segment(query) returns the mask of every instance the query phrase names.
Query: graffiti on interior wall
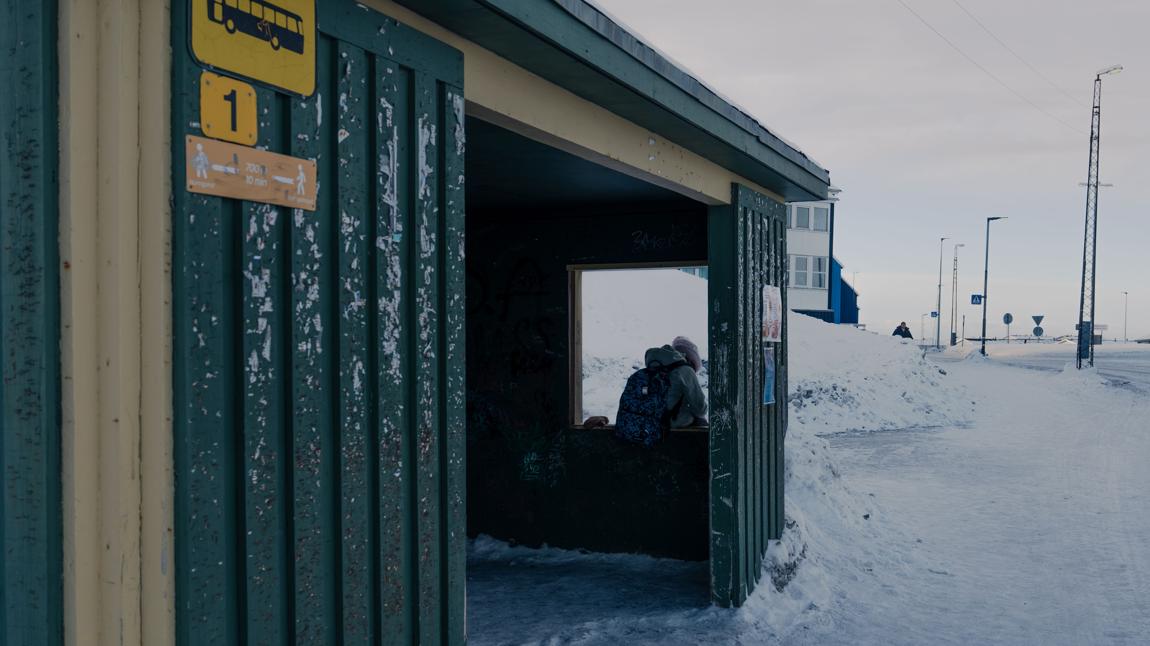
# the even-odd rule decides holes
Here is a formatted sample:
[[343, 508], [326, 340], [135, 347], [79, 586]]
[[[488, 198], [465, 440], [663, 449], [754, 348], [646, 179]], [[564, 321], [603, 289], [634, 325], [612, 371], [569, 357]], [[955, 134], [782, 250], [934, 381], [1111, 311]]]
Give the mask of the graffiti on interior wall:
[[523, 455], [520, 467], [520, 476], [522, 480], [529, 481], [535, 481], [540, 479], [543, 469], [542, 461], [539, 454], [533, 450]]
[[641, 229], [633, 231], [630, 235], [632, 251], [638, 253], [684, 248], [692, 244], [698, 232], [694, 228], [679, 224], [671, 224], [669, 231], [655, 232]]
[[546, 439], [546, 446], [536, 449], [530, 449], [523, 453], [519, 465], [519, 479], [525, 482], [537, 483], [553, 488], [559, 484], [566, 469], [563, 448], [563, 434], [551, 434]]

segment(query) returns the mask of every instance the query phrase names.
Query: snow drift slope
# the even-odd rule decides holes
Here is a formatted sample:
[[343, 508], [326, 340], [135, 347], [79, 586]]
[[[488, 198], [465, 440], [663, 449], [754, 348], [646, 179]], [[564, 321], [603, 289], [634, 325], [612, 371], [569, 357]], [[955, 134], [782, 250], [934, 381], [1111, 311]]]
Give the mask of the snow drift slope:
[[819, 609], [831, 606], [842, 592], [837, 580], [873, 578], [880, 570], [886, 577], [928, 568], [916, 558], [911, 537], [894, 532], [880, 520], [884, 514], [877, 499], [853, 491], [843, 480], [824, 436], [966, 424], [971, 418], [973, 407], [966, 390], [936, 365], [927, 361], [917, 347], [895, 337], [882, 336], [792, 313], [788, 318], [790, 349], [790, 424], [786, 444], [786, 526], [782, 539], [769, 547], [763, 581], [739, 614], [757, 635], [779, 638], [806, 624]]
[[959, 425], [970, 419], [973, 404], [962, 388], [948, 379], [944, 369], [926, 360], [916, 346], [896, 337], [882, 336], [850, 327], [829, 325], [813, 318], [792, 313], [788, 320], [790, 333], [790, 402], [791, 422], [818, 433], [883, 430], [928, 426]]

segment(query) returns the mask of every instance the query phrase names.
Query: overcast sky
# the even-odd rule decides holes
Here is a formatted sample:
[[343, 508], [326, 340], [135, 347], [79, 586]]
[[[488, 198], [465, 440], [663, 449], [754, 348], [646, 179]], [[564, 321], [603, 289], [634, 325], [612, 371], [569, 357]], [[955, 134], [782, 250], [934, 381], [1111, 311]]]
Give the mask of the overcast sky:
[[[895, 0], [597, 0], [608, 12], [830, 170], [833, 183], [843, 189], [837, 212], [836, 253], [849, 279], [856, 271], [862, 322], [881, 332], [906, 319], [917, 337], [921, 315], [934, 309], [938, 281], [939, 237], [946, 235], [943, 321], [948, 321], [952, 243], [961, 241], [959, 289], [969, 336], [976, 334], [981, 310], [969, 305], [970, 294], [981, 291], [985, 216], [1010, 216], [992, 225], [989, 315], [991, 334], [1003, 334], [1002, 313], [1009, 311], [1030, 330], [1030, 315], [1045, 314], [1047, 334], [1071, 333], [1077, 320], [1085, 194], [1091, 95], [1094, 73], [1108, 65], [1123, 64], [1127, 70], [1103, 81], [1101, 176], [1116, 187], [1100, 189], [1097, 320], [1122, 336], [1123, 291], [1130, 291], [1130, 337], [1150, 337], [1150, 36], [1150, 0], [957, 0], [902, 0], [967, 54], [1034, 105], [1030, 105], [968, 61]], [[980, 28], [963, 6], [1036, 70], [1038, 75]]]

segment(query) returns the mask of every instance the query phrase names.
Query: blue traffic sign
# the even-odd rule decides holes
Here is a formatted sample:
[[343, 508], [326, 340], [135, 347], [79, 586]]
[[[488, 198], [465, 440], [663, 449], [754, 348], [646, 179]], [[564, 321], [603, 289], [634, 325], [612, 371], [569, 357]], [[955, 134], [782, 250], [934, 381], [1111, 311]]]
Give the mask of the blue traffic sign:
[[930, 314], [932, 319], [933, 318], [938, 318], [939, 316], [939, 312], [937, 311], [933, 311]]
[[971, 299], [971, 305], [981, 305], [984, 297], [980, 294], [972, 294]]

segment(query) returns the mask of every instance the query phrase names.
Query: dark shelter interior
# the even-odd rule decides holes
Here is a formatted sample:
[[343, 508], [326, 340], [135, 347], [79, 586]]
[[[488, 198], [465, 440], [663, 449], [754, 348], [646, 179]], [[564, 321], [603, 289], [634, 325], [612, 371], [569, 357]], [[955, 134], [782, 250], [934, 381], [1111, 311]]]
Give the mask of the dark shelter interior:
[[[569, 292], [569, 266], [626, 263], [695, 263], [707, 260], [707, 208], [704, 204], [473, 117], [467, 117], [467, 192], [467, 445], [468, 535], [485, 534], [515, 544], [585, 549], [603, 552], [634, 552], [692, 560], [708, 559], [708, 434], [702, 430], [675, 431], [653, 449], [622, 443], [608, 430], [585, 430], [572, 424], [572, 346], [571, 325], [574, 303]], [[645, 348], [634, 349], [640, 359]]]

